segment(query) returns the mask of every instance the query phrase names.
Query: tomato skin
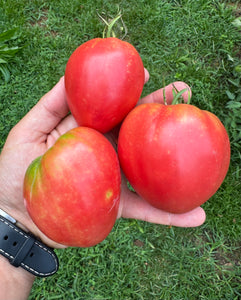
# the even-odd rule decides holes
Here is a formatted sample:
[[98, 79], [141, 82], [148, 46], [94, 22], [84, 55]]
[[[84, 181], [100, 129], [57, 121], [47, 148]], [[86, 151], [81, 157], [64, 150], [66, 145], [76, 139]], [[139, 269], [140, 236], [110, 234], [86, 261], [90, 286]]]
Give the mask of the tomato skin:
[[107, 132], [120, 123], [131, 109], [134, 108], [141, 95], [144, 84], [144, 67], [140, 56], [135, 48], [127, 42], [122, 41], [116, 38], [97, 38], [88, 41], [78, 47], [71, 55], [67, 63], [65, 73], [65, 84], [67, 101], [70, 109], [79, 126], [85, 126], [93, 128], [103, 133]]
[[91, 128], [80, 127], [71, 130], [59, 138], [54, 145], [43, 156], [36, 159], [29, 167], [26, 173], [24, 183], [24, 195], [27, 209], [32, 219], [40, 230], [47, 236], [54, 241], [68, 246], [87, 247], [97, 244], [104, 240], [110, 232], [115, 222], [117, 216], [120, 196], [120, 187], [121, 181], [119, 164], [117, 155], [114, 149], [108, 140], [100, 133]]
[[121, 166], [127, 178], [137, 193], [155, 207], [173, 213], [183, 213], [191, 210], [199, 206], [209, 199], [218, 189], [223, 181], [229, 168], [230, 156], [230, 144], [227, 132], [219, 119], [213, 114], [207, 111], [203, 111], [192, 105], [187, 104], [167, 105], [153, 103], [151, 104], [142, 104], [131, 111], [122, 124], [120, 131], [118, 145], [118, 154]]

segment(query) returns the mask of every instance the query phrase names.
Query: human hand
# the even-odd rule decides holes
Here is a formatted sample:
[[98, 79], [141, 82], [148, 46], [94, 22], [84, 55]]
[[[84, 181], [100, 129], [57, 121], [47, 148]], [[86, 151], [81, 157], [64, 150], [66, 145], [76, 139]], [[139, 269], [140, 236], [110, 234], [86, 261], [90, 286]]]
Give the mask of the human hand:
[[[10, 132], [7, 139], [0, 156], [0, 207], [12, 216], [28, 230], [38, 237], [45, 243], [51, 247], [59, 248], [64, 246], [51, 241], [43, 234], [32, 221], [27, 212], [24, 204], [23, 193], [23, 181], [26, 170], [30, 163], [37, 157], [44, 154], [48, 148], [52, 146], [59, 136], [78, 125], [72, 115], [68, 114], [69, 110], [65, 97], [64, 78], [61, 78], [54, 88], [40, 99], [40, 100], [30, 111]], [[121, 199], [118, 217], [134, 218], [154, 223], [187, 227], [197, 226], [203, 223], [205, 219], [205, 213], [202, 208], [198, 208], [188, 213], [178, 215], [167, 213], [152, 207], [149, 204], [127, 188], [126, 181], [123, 175]], [[163, 91], [161, 89], [140, 100], [140, 103], [153, 102], [163, 102]], [[187, 86], [183, 83], [175, 83], [176, 89], [181, 90]], [[166, 94], [167, 101], [171, 100], [172, 94], [168, 92], [170, 88], [166, 87]], [[150, 76], [146, 71], [146, 82]], [[188, 96], [184, 92], [183, 97]]]

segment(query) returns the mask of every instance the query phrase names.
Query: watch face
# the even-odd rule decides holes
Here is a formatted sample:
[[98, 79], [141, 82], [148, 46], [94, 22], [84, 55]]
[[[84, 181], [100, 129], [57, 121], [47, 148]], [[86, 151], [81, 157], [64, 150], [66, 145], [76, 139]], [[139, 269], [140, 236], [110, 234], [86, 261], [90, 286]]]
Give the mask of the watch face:
[[6, 213], [6, 212], [1, 209], [0, 210], [0, 215], [9, 221], [14, 224], [16, 223], [16, 220], [12, 217]]

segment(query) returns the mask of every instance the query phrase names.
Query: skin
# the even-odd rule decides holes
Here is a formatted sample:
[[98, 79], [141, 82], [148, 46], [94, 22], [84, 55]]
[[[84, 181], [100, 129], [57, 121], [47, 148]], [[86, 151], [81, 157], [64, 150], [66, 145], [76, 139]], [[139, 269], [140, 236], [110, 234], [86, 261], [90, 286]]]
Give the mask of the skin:
[[[64, 78], [61, 78], [54, 88], [41, 98], [40, 100], [20, 122], [10, 131], [0, 156], [0, 207], [16, 219], [22, 227], [36, 235], [45, 243], [51, 247], [58, 248], [64, 248], [64, 245], [57, 244], [49, 239], [42, 233], [38, 229], [31, 220], [25, 208], [23, 196], [23, 181], [25, 172], [30, 163], [37, 157], [44, 154], [48, 148], [52, 146], [58, 137], [73, 128], [77, 126], [73, 116], [68, 114], [69, 110], [66, 100], [64, 82]], [[188, 213], [184, 214], [174, 214], [161, 211], [151, 206], [136, 194], [129, 191], [127, 187], [125, 178], [123, 176], [122, 181], [122, 188], [120, 204], [118, 214], [118, 218], [133, 218], [159, 224], [183, 227], [193, 227], [201, 225], [205, 220], [205, 213], [203, 209], [199, 207]], [[31, 289], [35, 277], [23, 269], [13, 267], [4, 257], [0, 255], [0, 299], [16, 300], [27, 299]], [[153, 102], [163, 102], [163, 93], [161, 89], [142, 99], [142, 103]], [[109, 139], [115, 143], [116, 136], [114, 131], [108, 134]], [[180, 89], [188, 87], [185, 83], [178, 84]], [[146, 70], [146, 81], [150, 78]], [[185, 99], [186, 95], [182, 94]]]

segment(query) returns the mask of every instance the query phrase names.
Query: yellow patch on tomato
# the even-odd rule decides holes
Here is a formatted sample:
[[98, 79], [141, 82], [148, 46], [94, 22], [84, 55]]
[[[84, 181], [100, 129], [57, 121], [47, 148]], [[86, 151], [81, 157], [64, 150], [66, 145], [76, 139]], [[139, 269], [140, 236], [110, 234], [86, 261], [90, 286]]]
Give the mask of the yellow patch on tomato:
[[108, 191], [107, 189], [106, 195], [106, 199], [109, 200], [112, 198], [113, 194], [113, 190], [109, 189]]
[[[154, 103], [150, 105], [146, 104], [143, 104], [150, 109], [148, 109], [148, 114], [151, 115], [155, 114], [160, 112], [160, 105], [155, 103]], [[144, 105], [143, 108], [145, 109]]]

